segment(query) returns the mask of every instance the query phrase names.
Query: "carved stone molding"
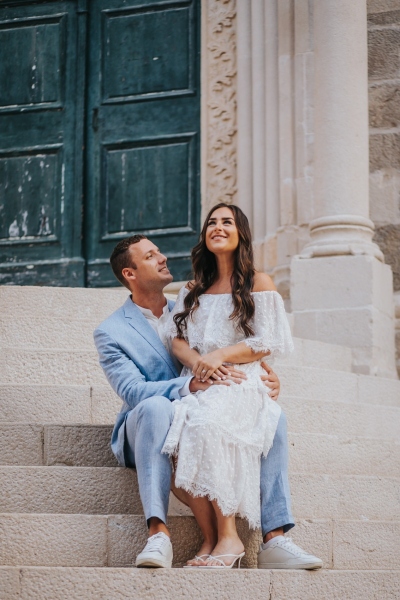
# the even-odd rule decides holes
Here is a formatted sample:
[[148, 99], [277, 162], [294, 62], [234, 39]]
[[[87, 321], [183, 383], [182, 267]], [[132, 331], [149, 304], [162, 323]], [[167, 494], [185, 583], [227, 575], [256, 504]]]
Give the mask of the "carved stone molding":
[[213, 205], [222, 201], [230, 203], [235, 202], [237, 189], [236, 162], [237, 149], [236, 132], [236, 84], [237, 80], [236, 59], [236, 0], [203, 0], [203, 9], [206, 13], [203, 19], [206, 29], [204, 39], [206, 46], [202, 51], [203, 58], [206, 62], [203, 72], [203, 87], [202, 92], [206, 97], [202, 109], [208, 111], [204, 118], [203, 139], [205, 146], [203, 169], [206, 168], [203, 187], [203, 212], [207, 211]]

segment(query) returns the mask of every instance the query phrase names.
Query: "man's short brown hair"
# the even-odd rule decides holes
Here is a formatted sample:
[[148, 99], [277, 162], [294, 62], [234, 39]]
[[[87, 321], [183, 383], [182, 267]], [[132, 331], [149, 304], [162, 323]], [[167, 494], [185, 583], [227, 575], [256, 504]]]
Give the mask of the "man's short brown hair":
[[122, 270], [125, 268], [132, 268], [136, 270], [137, 266], [132, 260], [129, 251], [130, 246], [139, 242], [143, 239], [148, 239], [143, 235], [138, 234], [122, 240], [115, 246], [110, 258], [110, 263], [114, 274], [120, 283], [126, 287], [128, 287], [127, 283], [122, 274]]

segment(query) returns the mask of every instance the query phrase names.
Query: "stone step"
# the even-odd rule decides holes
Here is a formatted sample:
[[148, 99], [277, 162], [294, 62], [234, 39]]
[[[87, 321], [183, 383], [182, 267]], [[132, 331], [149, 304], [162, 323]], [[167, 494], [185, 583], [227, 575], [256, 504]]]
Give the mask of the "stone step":
[[[2, 466], [0, 470], [1, 491], [0, 513], [44, 513], [123, 514], [142, 515], [142, 509], [137, 486], [136, 472], [130, 469], [106, 467], [12, 466]], [[377, 476], [309, 474], [293, 472], [290, 477], [294, 513], [298, 518], [313, 519], [400, 520], [400, 506], [398, 500], [400, 492], [400, 478]], [[170, 515], [188, 514], [187, 509], [179, 503], [171, 503]]]
[[400, 570], [323, 570], [316, 571], [236, 569], [222, 572], [210, 570], [162, 569], [51, 567], [0, 567], [0, 586], [4, 591], [4, 600], [100, 600], [153, 600], [157, 598], [164, 600], [186, 600], [194, 598], [213, 600], [240, 600], [244, 598], [278, 600], [356, 600], [398, 600]]
[[[32, 315], [31, 311], [18, 319], [11, 315], [1, 315], [0, 320], [0, 346], [5, 348], [38, 350], [37, 348], [50, 350], [54, 349], [74, 351], [79, 350], [93, 350], [94, 346], [93, 337], [93, 331], [100, 324], [101, 320], [96, 314], [83, 318], [77, 317], [66, 320], [59, 317], [51, 317], [46, 314], [38, 316]], [[349, 348], [306, 339], [294, 338], [295, 351], [285, 360], [285, 364], [291, 364], [299, 366], [310, 366], [351, 371], [352, 359], [352, 352]]]
[[[0, 424], [0, 465], [46, 466], [117, 467], [117, 462], [111, 451], [110, 444], [112, 426], [82, 425], [60, 425]], [[289, 443], [290, 471], [338, 475], [357, 475], [396, 476], [400, 471], [400, 443], [396, 440], [371, 439], [360, 437], [347, 438], [340, 436], [321, 434], [289, 433]]]
[[[49, 566], [126, 567], [133, 566], [137, 555], [144, 547], [147, 536], [147, 529], [144, 518], [139, 516], [115, 515], [111, 516], [68, 514], [0, 514], [0, 565]], [[290, 534], [295, 542], [321, 558], [325, 569], [400, 569], [400, 558], [397, 541], [400, 534], [400, 523], [379, 521], [362, 522], [358, 521], [304, 520], [299, 522]], [[193, 517], [170, 517], [168, 521], [174, 550], [174, 566], [181, 566], [196, 553], [201, 543], [201, 534]], [[246, 522], [238, 520], [239, 535], [245, 545], [246, 555], [242, 566], [253, 568], [257, 567], [257, 553], [261, 539], [260, 532], [249, 530]]]
[[[321, 368], [278, 364], [276, 370], [282, 382], [282, 393], [286, 396], [310, 397], [328, 401], [352, 402], [357, 401], [400, 406], [400, 380], [358, 375], [348, 372]], [[96, 351], [82, 350], [71, 351], [63, 350], [18, 350], [11, 348], [1, 348], [0, 353], [2, 360], [2, 384], [35, 385], [105, 385], [106, 379], [98, 363]]]
[[[77, 424], [81, 423], [104, 424], [114, 424], [116, 413], [120, 410], [121, 402], [108, 385], [100, 386], [43, 385], [11, 385], [0, 385], [0, 422], [18, 422], [43, 424], [50, 423]], [[400, 406], [379, 406], [360, 402], [356, 395], [352, 402], [342, 402], [338, 400], [320, 400], [319, 396], [291, 397], [283, 393], [279, 401], [288, 418], [288, 426], [290, 431], [299, 433], [303, 432], [332, 434], [390, 439], [400, 437]]]

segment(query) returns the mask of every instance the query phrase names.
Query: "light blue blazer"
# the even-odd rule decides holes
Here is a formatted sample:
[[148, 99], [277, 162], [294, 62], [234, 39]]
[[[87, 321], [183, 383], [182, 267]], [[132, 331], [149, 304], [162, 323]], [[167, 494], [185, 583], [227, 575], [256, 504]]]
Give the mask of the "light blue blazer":
[[[190, 377], [180, 377], [169, 354], [157, 334], [129, 296], [124, 305], [99, 325], [94, 332], [94, 339], [99, 355], [99, 361], [108, 381], [113, 389], [123, 401], [121, 410], [117, 417], [112, 436], [111, 447], [119, 463], [125, 467], [124, 445], [125, 441], [125, 422], [127, 414], [140, 402], [152, 396], [164, 396], [172, 401], [181, 397], [179, 391]], [[174, 305], [174, 301], [168, 301], [170, 311]]]

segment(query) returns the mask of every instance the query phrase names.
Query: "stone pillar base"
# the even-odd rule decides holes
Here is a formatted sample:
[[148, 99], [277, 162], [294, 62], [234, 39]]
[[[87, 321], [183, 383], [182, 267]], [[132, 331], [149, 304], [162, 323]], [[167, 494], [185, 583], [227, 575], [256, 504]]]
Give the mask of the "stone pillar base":
[[362, 255], [352, 256], [348, 255], [307, 259], [297, 256], [292, 259], [291, 268], [291, 296], [295, 336], [351, 347], [353, 351], [353, 372], [392, 378], [396, 377], [394, 331], [394, 308], [392, 286], [392, 273], [390, 267], [372, 256]]

